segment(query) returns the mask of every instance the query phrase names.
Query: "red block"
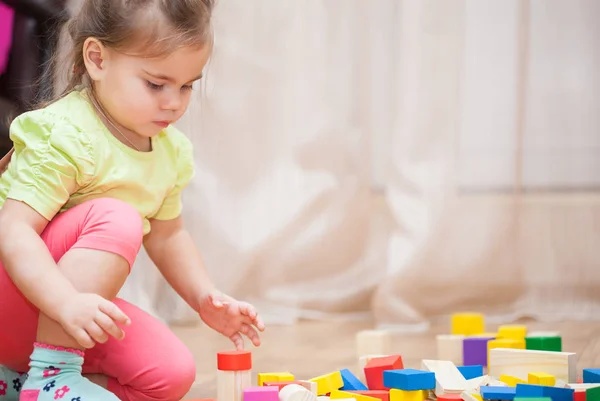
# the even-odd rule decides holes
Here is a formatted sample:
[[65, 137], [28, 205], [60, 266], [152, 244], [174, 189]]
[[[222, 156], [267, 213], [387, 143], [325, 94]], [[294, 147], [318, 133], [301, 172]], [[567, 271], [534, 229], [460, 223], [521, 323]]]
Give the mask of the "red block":
[[368, 396], [380, 399], [382, 401], [389, 401], [389, 391], [383, 390], [347, 390], [347, 392], [352, 393]]
[[438, 401], [453, 401], [462, 400], [462, 398], [460, 394], [441, 394], [443, 395], [439, 395], [437, 398]]
[[371, 390], [388, 390], [390, 389], [383, 386], [383, 372], [386, 370], [395, 370], [404, 368], [402, 358], [400, 355], [389, 355], [391, 356], [373, 358], [365, 366], [364, 370], [367, 386]]
[[574, 394], [574, 401], [586, 401], [586, 391], [575, 391]]

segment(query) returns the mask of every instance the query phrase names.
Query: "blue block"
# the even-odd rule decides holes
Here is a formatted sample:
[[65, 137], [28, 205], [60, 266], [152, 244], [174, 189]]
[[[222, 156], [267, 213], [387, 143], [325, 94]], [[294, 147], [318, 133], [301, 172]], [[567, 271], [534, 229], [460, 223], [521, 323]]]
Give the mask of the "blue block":
[[465, 379], [469, 380], [470, 379], [479, 377], [483, 376], [483, 366], [481, 365], [472, 365], [468, 366], [461, 366], [457, 367]]
[[516, 384], [516, 397], [544, 397], [544, 386], [529, 384]]
[[498, 386], [481, 386], [480, 391], [481, 397], [486, 400], [504, 400], [511, 401], [515, 398], [516, 394], [516, 387]]
[[587, 368], [589, 369], [583, 369], [583, 383], [600, 383], [600, 369], [594, 368], [596, 369]]
[[347, 369], [339, 370], [342, 377], [344, 384], [341, 390], [357, 390], [359, 391], [364, 390], [368, 390], [367, 386], [360, 381], [352, 372]]
[[395, 370], [387, 370], [383, 372], [383, 385], [388, 388], [398, 389], [407, 391], [412, 390], [430, 390], [436, 388], [435, 373], [421, 370], [409, 369], [397, 369]]
[[544, 397], [550, 397], [554, 401], [574, 401], [574, 389], [568, 388], [553, 387], [549, 386], [544, 386], [543, 393]]
[[552, 399], [552, 401], [573, 401], [574, 397], [574, 389], [566, 388], [562, 388], [549, 386], [545, 386], [529, 384], [517, 384], [516, 389], [516, 397], [548, 397]]

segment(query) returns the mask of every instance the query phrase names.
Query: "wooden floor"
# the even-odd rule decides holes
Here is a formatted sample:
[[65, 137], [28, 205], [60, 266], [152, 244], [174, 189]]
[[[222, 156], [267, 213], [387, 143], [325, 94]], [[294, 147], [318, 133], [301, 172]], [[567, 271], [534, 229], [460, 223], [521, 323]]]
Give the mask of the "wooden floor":
[[[302, 322], [293, 326], [278, 326], [268, 327], [262, 338], [264, 343], [257, 349], [247, 342], [247, 346], [253, 351], [253, 382], [257, 372], [288, 371], [293, 373], [297, 379], [306, 379], [340, 369], [347, 368], [356, 373], [358, 364], [355, 345], [355, 333], [360, 330], [373, 328], [369, 323], [338, 323]], [[174, 332], [191, 348], [197, 362], [197, 377], [195, 383], [186, 399], [216, 397], [216, 355], [218, 351], [232, 349], [231, 344], [225, 339], [205, 327], [173, 327]], [[552, 324], [543, 324], [535, 322], [519, 322], [527, 325], [529, 330], [551, 330], [560, 332], [563, 339], [563, 350], [578, 353], [578, 374], [585, 367], [600, 367], [600, 322], [564, 322]], [[405, 367], [419, 368], [421, 359], [436, 358], [435, 335], [448, 332], [449, 327], [439, 325], [426, 333], [416, 334], [394, 334], [393, 341], [394, 351], [402, 355]], [[496, 327], [490, 326], [486, 330], [494, 332]]]

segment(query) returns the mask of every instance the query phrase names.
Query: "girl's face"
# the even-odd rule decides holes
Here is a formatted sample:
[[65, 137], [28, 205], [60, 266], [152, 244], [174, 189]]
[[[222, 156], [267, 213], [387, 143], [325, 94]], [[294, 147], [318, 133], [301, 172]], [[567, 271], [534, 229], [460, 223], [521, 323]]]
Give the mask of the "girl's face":
[[90, 76], [94, 82], [97, 95], [105, 111], [123, 128], [142, 139], [154, 136], [166, 127], [179, 119], [185, 112], [189, 104], [193, 83], [202, 77], [202, 72], [210, 56], [210, 46], [181, 48], [166, 56], [158, 58], [145, 58], [127, 55], [105, 47], [96, 42], [88, 45], [88, 52], [84, 54]]

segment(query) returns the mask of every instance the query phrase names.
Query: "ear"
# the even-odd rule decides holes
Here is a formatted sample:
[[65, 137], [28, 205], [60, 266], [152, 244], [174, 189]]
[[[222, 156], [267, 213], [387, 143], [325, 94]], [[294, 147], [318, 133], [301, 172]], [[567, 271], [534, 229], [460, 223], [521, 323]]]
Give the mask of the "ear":
[[85, 65], [90, 78], [94, 81], [100, 80], [106, 72], [108, 52], [104, 45], [96, 38], [90, 37], [85, 40], [82, 51]]

